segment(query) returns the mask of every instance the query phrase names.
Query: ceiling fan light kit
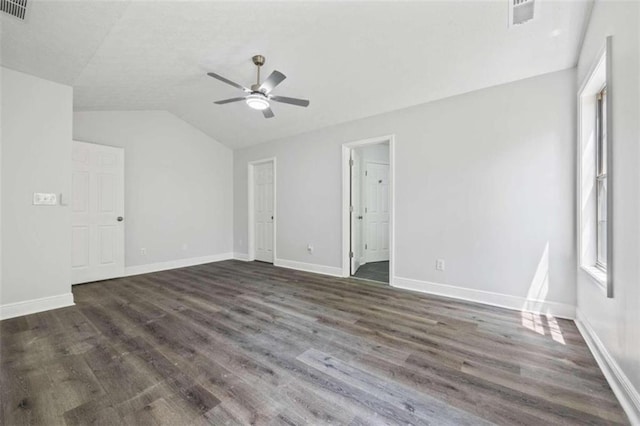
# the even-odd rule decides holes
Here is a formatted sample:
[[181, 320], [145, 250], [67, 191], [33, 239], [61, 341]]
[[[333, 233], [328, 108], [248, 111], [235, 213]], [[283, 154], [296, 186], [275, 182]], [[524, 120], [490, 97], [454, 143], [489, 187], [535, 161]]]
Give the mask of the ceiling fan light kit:
[[246, 97], [246, 104], [251, 108], [257, 110], [262, 110], [266, 109], [270, 107], [270, 105], [266, 97], [263, 95], [252, 93]]
[[260, 83], [260, 67], [264, 65], [265, 61], [265, 57], [261, 55], [256, 55], [251, 58], [257, 69], [257, 83], [252, 85], [250, 89], [212, 72], [208, 73], [208, 75], [245, 92], [247, 95], [243, 97], [239, 97], [213, 102], [216, 104], [221, 105], [245, 100], [246, 104], [253, 109], [262, 111], [265, 118], [272, 118], [274, 115], [270, 108], [270, 101], [280, 102], [303, 107], [309, 106], [309, 100], [272, 95], [269, 93], [287, 77], [279, 71], [273, 71], [264, 82]]

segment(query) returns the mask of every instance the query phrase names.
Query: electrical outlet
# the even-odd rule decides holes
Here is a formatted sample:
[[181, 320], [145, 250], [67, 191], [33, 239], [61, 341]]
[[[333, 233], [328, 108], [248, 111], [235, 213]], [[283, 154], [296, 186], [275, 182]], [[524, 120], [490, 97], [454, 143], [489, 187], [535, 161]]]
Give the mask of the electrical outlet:
[[56, 205], [57, 203], [57, 197], [55, 193], [34, 193], [33, 196], [33, 205]]
[[147, 255], [146, 254], [146, 248], [141, 248], [140, 250], [140, 254], [143, 256]]
[[441, 259], [437, 259], [436, 262], [436, 270], [440, 271], [444, 271], [445, 269], [445, 260]]
[[182, 246], [182, 250], [185, 251], [188, 249], [188, 246], [185, 242]]
[[310, 244], [308, 244], [307, 249], [308, 253], [311, 254], [313, 253], [314, 247]]

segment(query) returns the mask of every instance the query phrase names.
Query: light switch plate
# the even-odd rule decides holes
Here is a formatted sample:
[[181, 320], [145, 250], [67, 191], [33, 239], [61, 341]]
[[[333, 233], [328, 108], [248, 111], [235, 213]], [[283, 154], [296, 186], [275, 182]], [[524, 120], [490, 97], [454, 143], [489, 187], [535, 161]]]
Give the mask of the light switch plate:
[[33, 198], [33, 205], [56, 205], [57, 203], [57, 197], [55, 193], [34, 193]]

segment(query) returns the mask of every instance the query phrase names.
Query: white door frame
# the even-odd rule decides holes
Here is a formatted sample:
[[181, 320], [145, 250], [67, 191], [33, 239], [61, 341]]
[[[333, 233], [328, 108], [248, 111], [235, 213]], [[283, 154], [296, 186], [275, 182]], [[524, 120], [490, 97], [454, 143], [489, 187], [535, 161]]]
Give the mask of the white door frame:
[[273, 211], [274, 215], [273, 228], [273, 263], [275, 264], [277, 258], [276, 254], [277, 238], [277, 210], [276, 195], [277, 179], [276, 156], [248, 162], [248, 261], [255, 261], [255, 215], [254, 206], [255, 202], [254, 197], [255, 190], [254, 173], [255, 166], [271, 162], [273, 165]]
[[350, 170], [349, 161], [351, 157], [351, 150], [358, 147], [377, 144], [387, 142], [389, 143], [389, 175], [390, 181], [389, 198], [390, 210], [389, 214], [390, 226], [390, 231], [389, 242], [390, 246], [389, 261], [389, 284], [393, 286], [395, 275], [395, 135], [394, 134], [371, 138], [345, 143], [342, 146], [342, 277], [350, 277], [350, 259], [349, 257], [350, 247]]

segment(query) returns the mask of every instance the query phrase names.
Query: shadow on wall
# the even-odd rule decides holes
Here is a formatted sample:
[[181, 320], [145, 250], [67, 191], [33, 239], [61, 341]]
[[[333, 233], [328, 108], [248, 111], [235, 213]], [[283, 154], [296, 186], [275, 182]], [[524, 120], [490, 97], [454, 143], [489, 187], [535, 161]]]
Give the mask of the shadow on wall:
[[556, 318], [549, 313], [544, 313], [544, 305], [549, 289], [549, 242], [547, 242], [544, 249], [540, 260], [529, 289], [525, 303], [521, 310], [522, 324], [524, 327], [544, 336], [548, 331], [553, 340], [564, 345], [565, 341], [563, 337], [562, 332]]

